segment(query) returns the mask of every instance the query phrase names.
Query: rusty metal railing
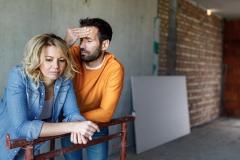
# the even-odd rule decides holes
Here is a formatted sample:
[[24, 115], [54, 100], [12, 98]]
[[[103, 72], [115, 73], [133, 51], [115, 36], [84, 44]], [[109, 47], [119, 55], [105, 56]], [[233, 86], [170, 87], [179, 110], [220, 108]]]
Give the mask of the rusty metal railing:
[[[55, 145], [54, 147], [55, 142], [54, 140], [58, 138], [62, 138], [66, 136], [69, 136], [71, 134], [65, 134], [57, 136], [45, 137], [39, 138], [35, 140], [31, 141], [27, 141], [24, 139], [13, 139], [13, 141], [7, 133], [6, 138], [6, 146], [10, 149], [21, 147], [25, 150], [24, 160], [39, 160], [52, 159], [56, 156], [62, 155], [65, 153], [73, 151], [93, 145], [108, 141], [114, 138], [120, 137], [121, 139], [121, 145], [120, 160], [126, 160], [126, 153], [127, 133], [127, 122], [134, 121], [135, 117], [133, 116], [125, 116], [127, 117], [116, 118], [118, 119], [113, 119], [109, 122], [103, 123], [97, 123], [100, 128], [114, 125], [121, 124], [121, 131], [116, 133], [110, 134], [112, 135], [103, 136], [88, 142], [87, 144], [74, 144], [68, 147], [63, 148], [55, 150]], [[34, 155], [33, 149], [35, 145], [50, 140], [50, 151], [48, 152], [37, 155]]]

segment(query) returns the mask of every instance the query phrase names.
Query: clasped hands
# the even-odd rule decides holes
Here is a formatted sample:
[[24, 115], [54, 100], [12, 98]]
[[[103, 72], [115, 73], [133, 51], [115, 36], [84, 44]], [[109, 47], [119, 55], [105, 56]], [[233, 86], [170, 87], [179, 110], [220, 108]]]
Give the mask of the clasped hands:
[[73, 131], [71, 133], [70, 137], [70, 141], [75, 144], [85, 144], [90, 140], [91, 142], [92, 138], [92, 137], [94, 133], [94, 132], [98, 131], [99, 132], [100, 130], [98, 126], [94, 123], [90, 121], [80, 121], [82, 122], [78, 122], [74, 123], [73, 127]]

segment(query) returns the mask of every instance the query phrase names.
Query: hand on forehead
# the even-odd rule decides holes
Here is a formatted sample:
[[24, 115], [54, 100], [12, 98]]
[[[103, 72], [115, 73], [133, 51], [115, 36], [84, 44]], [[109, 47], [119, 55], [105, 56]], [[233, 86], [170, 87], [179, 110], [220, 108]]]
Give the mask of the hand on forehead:
[[71, 31], [74, 37], [79, 39], [84, 38], [90, 38], [95, 39], [98, 35], [98, 28], [97, 28], [93, 26], [91, 26], [87, 27], [89, 26], [85, 27], [75, 28], [71, 29]]
[[81, 27], [79, 28], [75, 28], [71, 29], [72, 32], [74, 36], [76, 36], [78, 38], [88, 37], [92, 32], [92, 31], [91, 27]]

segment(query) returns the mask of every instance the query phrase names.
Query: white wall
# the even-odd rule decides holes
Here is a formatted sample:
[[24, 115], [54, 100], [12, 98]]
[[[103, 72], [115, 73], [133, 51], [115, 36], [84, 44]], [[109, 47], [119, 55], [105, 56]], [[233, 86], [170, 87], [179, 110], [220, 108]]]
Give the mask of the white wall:
[[[125, 84], [122, 95], [115, 117], [117, 117], [129, 114], [131, 111], [130, 76], [133, 75], [151, 75], [152, 48], [153, 20], [157, 13], [157, 0], [0, 0], [0, 66], [1, 70], [0, 83], [1, 94], [6, 83], [6, 76], [8, 71], [12, 66], [21, 62], [24, 46], [29, 38], [39, 33], [52, 32], [63, 37], [67, 27], [71, 27], [78, 26], [78, 22], [80, 18], [91, 17], [99, 17], [104, 19], [112, 25], [113, 31], [113, 38], [110, 49], [122, 63], [125, 68]], [[133, 144], [132, 132], [130, 132], [130, 145]]]

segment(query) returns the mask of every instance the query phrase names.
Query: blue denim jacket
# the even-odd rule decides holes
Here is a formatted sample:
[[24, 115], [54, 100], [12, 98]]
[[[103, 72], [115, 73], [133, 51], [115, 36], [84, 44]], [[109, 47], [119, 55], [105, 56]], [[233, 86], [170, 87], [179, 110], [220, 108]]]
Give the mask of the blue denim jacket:
[[[10, 150], [6, 148], [6, 134], [9, 132], [11, 139], [20, 138], [25, 138], [28, 140], [38, 139], [42, 126], [44, 122], [40, 118], [41, 112], [44, 105], [45, 93], [45, 89], [42, 81], [38, 87], [25, 73], [22, 66], [15, 66], [10, 72], [8, 78], [8, 82], [2, 98], [0, 102], [0, 154], [1, 158], [6, 159], [13, 159], [20, 149], [21, 148], [12, 149]], [[61, 111], [62, 111], [64, 120], [62, 121], [70, 121], [85, 120], [80, 114], [77, 103], [71, 80], [67, 80], [61, 77], [55, 81], [54, 88], [54, 99], [52, 117], [51, 122], [58, 122]]]

